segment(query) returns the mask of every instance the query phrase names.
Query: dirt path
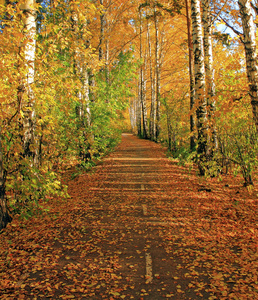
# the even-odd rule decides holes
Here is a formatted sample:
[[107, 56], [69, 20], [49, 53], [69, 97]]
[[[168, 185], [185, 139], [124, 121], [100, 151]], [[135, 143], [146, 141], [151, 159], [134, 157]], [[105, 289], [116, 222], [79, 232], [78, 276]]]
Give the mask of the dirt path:
[[[250, 195], [233, 180], [219, 185], [216, 179], [205, 181], [198, 178], [194, 171], [171, 163], [165, 156], [164, 149], [152, 142], [138, 139], [131, 134], [124, 134], [121, 143], [114, 152], [106, 158], [102, 164], [94, 168], [94, 174], [84, 173], [69, 181], [69, 191], [71, 198], [66, 201], [59, 200], [49, 205], [50, 214], [24, 222], [14, 221], [1, 236], [0, 274], [2, 279], [0, 283], [0, 299], [170, 299], [255, 299], [257, 295], [257, 219], [255, 211], [257, 207], [256, 195]], [[240, 203], [244, 199], [244, 206]]]
[[[173, 202], [175, 191], [171, 186], [177, 183], [176, 175], [160, 146], [145, 140], [140, 140], [129, 134], [124, 134], [122, 144], [111, 156], [107, 158], [99, 173], [100, 178], [98, 184], [90, 189], [93, 193], [94, 202], [93, 211], [102, 211], [103, 217], [97, 226], [99, 230], [105, 230], [105, 239], [114, 243], [116, 250], [110, 249], [101, 239], [102, 250], [107, 252], [111, 257], [116, 253], [120, 265], [119, 270], [125, 290], [121, 289], [120, 294], [134, 299], [157, 299], [173, 297], [179, 288], [178, 282], [172, 279], [178, 274], [177, 266], [171, 253], [165, 251], [162, 238], [159, 232], [171, 226], [164, 218], [165, 212], [161, 206], [161, 200]], [[178, 295], [176, 299], [181, 299], [183, 295]]]

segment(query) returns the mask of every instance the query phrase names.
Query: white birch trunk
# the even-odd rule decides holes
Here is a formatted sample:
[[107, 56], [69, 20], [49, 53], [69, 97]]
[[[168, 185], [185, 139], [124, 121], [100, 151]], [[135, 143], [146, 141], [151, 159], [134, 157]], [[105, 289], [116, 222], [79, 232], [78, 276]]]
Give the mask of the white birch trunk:
[[250, 94], [253, 113], [254, 122], [258, 133], [258, 76], [257, 55], [256, 50], [257, 44], [256, 46], [255, 28], [251, 9], [250, 0], [238, 0], [239, 8], [242, 21], [244, 36], [245, 53], [246, 57], [246, 63], [247, 73], [249, 84], [249, 90]]
[[142, 119], [142, 108], [140, 99], [141, 95], [141, 80], [139, 77], [138, 90], [138, 100], [136, 104], [136, 115], [137, 131], [137, 135], [140, 136], [141, 136], [142, 132], [142, 125], [141, 127]]
[[211, 134], [212, 137], [208, 152], [212, 157], [214, 150], [218, 149], [217, 134], [215, 124], [214, 113], [216, 108], [215, 95], [215, 79], [214, 81], [215, 70], [213, 66], [213, 60], [212, 37], [212, 25], [210, 4], [210, 0], [202, 0], [203, 15], [202, 19], [204, 32], [204, 42], [205, 64], [206, 78], [207, 94], [207, 98], [208, 114], [210, 126]]
[[144, 68], [142, 74], [142, 111], [143, 117], [142, 115], [143, 121], [143, 135], [146, 140], [148, 137], [148, 129], [147, 114], [146, 97], [146, 61], [146, 57], [145, 55]]
[[[144, 67], [146, 63], [146, 60], [143, 56], [142, 37], [143, 28], [142, 27], [142, 20], [141, 11], [140, 14], [140, 57], [141, 61], [140, 74], [140, 91], [139, 96], [140, 94], [140, 99], [142, 115], [142, 130], [143, 138], [148, 138], [147, 122], [147, 118], [146, 99], [146, 85]], [[142, 62], [143, 58], [144, 59], [144, 63]]]
[[91, 117], [90, 102], [90, 98], [89, 77], [88, 71], [86, 66], [85, 65], [82, 71], [82, 84], [83, 98], [82, 100], [85, 107], [86, 118], [87, 124], [85, 125], [89, 128], [91, 125]]
[[35, 112], [35, 100], [33, 92], [33, 88], [35, 71], [35, 65], [36, 37], [36, 21], [35, 0], [26, 0], [23, 5], [20, 6], [23, 11], [24, 17], [24, 31], [26, 39], [26, 42], [24, 50], [25, 63], [26, 67], [25, 92], [27, 95], [27, 102], [23, 104], [23, 112], [24, 116], [23, 120], [24, 132], [24, 156], [32, 156], [34, 159], [34, 163], [37, 164], [37, 155], [36, 150], [32, 150], [31, 146], [35, 141], [34, 132], [35, 134], [35, 123], [36, 119]]
[[199, 166], [200, 174], [204, 176], [204, 170], [202, 166], [202, 162], [206, 161], [207, 149], [207, 109], [205, 93], [205, 71], [204, 54], [203, 39], [201, 17], [200, 0], [191, 0], [191, 8], [193, 37], [194, 57], [194, 63], [195, 85], [195, 103], [197, 107], [196, 111], [197, 121], [198, 143], [197, 151], [199, 158]]
[[193, 47], [191, 20], [190, 8], [189, 4], [189, 0], [185, 0], [186, 11], [187, 29], [188, 43], [189, 63], [189, 71], [190, 91], [190, 134], [191, 132], [190, 141], [190, 149], [193, 151], [195, 148], [195, 137], [194, 133], [195, 127], [195, 119], [193, 114], [193, 110], [195, 97], [195, 89], [194, 68]]
[[90, 95], [89, 80], [89, 76], [88, 72], [87, 67], [86, 65], [82, 65], [80, 69], [81, 89], [78, 94], [78, 98], [80, 102], [80, 105], [78, 114], [81, 119], [83, 122], [83, 126], [86, 128], [90, 128], [91, 124], [91, 119], [90, 100]]
[[150, 80], [151, 88], [151, 103], [150, 120], [150, 124], [149, 131], [150, 139], [153, 140], [155, 139], [155, 123], [156, 117], [155, 98], [155, 83], [153, 74], [152, 61], [152, 48], [150, 34], [150, 32], [149, 23], [147, 19], [147, 37], [148, 45], [149, 63]]
[[156, 7], [154, 7], [154, 14], [155, 34], [155, 61], [156, 89], [156, 113], [155, 136], [155, 141], [158, 141], [159, 136], [160, 132], [160, 61], [159, 54], [160, 50], [159, 39], [159, 32], [157, 16]]
[[194, 132], [195, 130], [195, 118], [193, 112], [194, 103], [195, 99], [195, 86], [194, 69], [193, 48], [192, 36], [191, 27], [191, 16], [190, 11], [189, 0], [185, 0], [186, 10], [187, 24], [188, 42], [189, 62], [189, 71], [190, 91], [190, 134], [191, 132], [190, 141], [190, 149], [193, 151], [195, 148], [195, 140], [196, 140]]
[[134, 98], [130, 100], [129, 112], [130, 120], [131, 127], [133, 132], [137, 131], [136, 130], [136, 103], [137, 99]]

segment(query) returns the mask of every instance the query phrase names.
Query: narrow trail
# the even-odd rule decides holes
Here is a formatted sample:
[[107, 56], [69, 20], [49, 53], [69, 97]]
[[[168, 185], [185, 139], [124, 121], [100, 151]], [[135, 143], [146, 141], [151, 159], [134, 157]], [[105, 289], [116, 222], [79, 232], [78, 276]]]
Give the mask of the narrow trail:
[[[244, 244], [245, 230], [257, 221], [255, 210], [257, 202], [235, 183], [230, 182], [225, 185], [218, 185], [217, 180], [211, 179], [207, 182], [197, 177], [195, 171], [172, 163], [166, 158], [165, 151], [161, 146], [152, 142], [139, 139], [130, 134], [123, 134], [121, 144], [99, 165], [93, 168], [93, 172], [80, 174], [73, 179], [74, 174], [66, 173], [70, 197], [67, 201], [59, 199], [48, 205], [49, 214], [21, 223], [15, 221], [1, 234], [0, 272], [2, 279], [0, 283], [0, 291], [1, 299], [141, 299], [147, 300], [172, 299], [255, 299], [257, 295], [255, 273], [257, 263], [256, 238], [248, 237], [248, 243]], [[233, 210], [235, 201], [240, 202], [244, 197], [245, 202], [241, 210], [237, 207], [237, 218]], [[235, 230], [232, 236], [232, 229], [233, 224]]]

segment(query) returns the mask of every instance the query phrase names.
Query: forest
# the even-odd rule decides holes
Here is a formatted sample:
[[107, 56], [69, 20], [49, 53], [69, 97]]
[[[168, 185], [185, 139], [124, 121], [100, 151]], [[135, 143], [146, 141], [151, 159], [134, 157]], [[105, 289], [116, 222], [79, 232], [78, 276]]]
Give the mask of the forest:
[[0, 94], [1, 99], [0, 150], [0, 196], [1, 200], [0, 223], [3, 229], [11, 219], [10, 212], [28, 216], [40, 208], [39, 201], [51, 195], [66, 195], [65, 187], [61, 183], [59, 170], [64, 166], [77, 164], [87, 169], [118, 143], [122, 131], [132, 131], [142, 138], [164, 143], [168, 148], [170, 155], [182, 163], [193, 162], [198, 165], [200, 176], [218, 176], [230, 172], [242, 174], [246, 187], [253, 184], [252, 176], [257, 166], [257, 98], [258, 82], [256, 54], [255, 17], [258, 11], [257, 1], [189, 1], [185, 0], [143, 1], [102, 0], [71, 1], [46, 0], [11, 1], [1, 1], [0, 11], [1, 19], [1, 71]]
[[258, 0], [9, 0], [0, 0], [0, 244], [0, 295], [7, 299], [198, 299], [221, 300], [256, 299], [258, 292], [257, 269], [257, 171], [258, 95], [257, 30]]

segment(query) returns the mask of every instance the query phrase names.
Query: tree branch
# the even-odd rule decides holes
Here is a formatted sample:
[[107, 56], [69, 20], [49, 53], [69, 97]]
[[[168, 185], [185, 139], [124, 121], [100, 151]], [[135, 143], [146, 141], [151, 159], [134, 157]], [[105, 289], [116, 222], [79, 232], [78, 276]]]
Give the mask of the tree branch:
[[234, 28], [234, 27], [229, 24], [225, 19], [220, 16], [219, 18], [224, 22], [226, 26], [232, 30], [237, 36], [239, 36], [241, 42], [244, 43], [244, 41], [242, 37], [243, 37], [243, 33], [242, 33]]
[[258, 7], [254, 5], [252, 1], [251, 0], [251, 5], [256, 14], [257, 16], [258, 14]]

